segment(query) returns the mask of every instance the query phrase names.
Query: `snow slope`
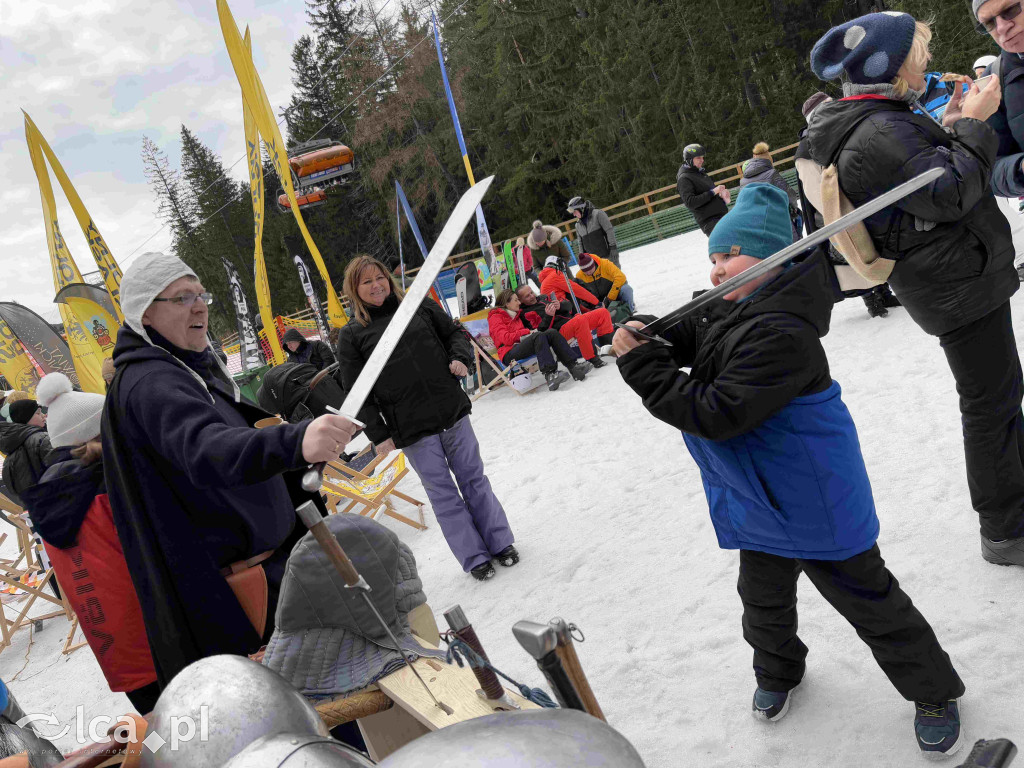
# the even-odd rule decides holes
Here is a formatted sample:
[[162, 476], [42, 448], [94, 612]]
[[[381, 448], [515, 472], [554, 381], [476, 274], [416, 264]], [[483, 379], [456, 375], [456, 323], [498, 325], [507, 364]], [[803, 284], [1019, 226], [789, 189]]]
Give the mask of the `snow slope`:
[[[509, 514], [522, 556], [520, 565], [481, 585], [460, 572], [431, 516], [425, 533], [384, 519], [415, 551], [427, 595], [437, 616], [454, 602], [462, 605], [497, 667], [521, 681], [542, 686], [543, 678], [509, 631], [516, 620], [563, 617], [581, 627], [587, 638], [578, 651], [608, 720], [632, 741], [650, 768], [780, 766], [889, 767], [923, 764], [912, 733], [913, 707], [895, 692], [851, 628], [801, 579], [801, 637], [811, 649], [806, 677], [785, 720], [774, 724], [758, 723], [748, 713], [754, 685], [750, 650], [740, 635], [740, 602], [735, 590], [737, 553], [718, 550], [697, 471], [676, 431], [648, 415], [611, 365], [552, 394], [542, 388], [522, 398], [505, 389], [476, 403], [473, 419], [491, 482]], [[900, 308], [885, 319], [870, 319], [858, 298], [837, 305], [825, 347], [858, 428], [882, 524], [880, 546], [892, 570], [933, 626], [968, 686], [962, 711], [969, 738], [1006, 736], [1024, 744], [1024, 569], [989, 566], [980, 557], [977, 520], [968, 502], [955, 386], [937, 341], [921, 332]], [[88, 649], [60, 658], [64, 628], [55, 621], [35, 637], [28, 664], [23, 670], [28, 631], [0, 656], [0, 673], [28, 711], [54, 711], [63, 722], [83, 703], [87, 714], [118, 714], [130, 708], [124, 696], [109, 693]], [[622, 254], [622, 262], [643, 312], [664, 313], [709, 284], [705, 236], [696, 232]], [[426, 500], [414, 474], [401, 490]], [[1017, 334], [1024, 339], [1024, 312], [1017, 311]], [[58, 745], [73, 748], [73, 731]]]

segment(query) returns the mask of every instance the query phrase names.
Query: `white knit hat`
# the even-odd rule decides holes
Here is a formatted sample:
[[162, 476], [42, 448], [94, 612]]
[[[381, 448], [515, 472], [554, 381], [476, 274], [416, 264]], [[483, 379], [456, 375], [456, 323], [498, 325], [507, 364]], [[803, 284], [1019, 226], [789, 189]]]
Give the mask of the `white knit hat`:
[[36, 397], [38, 405], [48, 407], [46, 427], [52, 447], [77, 446], [99, 436], [102, 411], [105, 399], [103, 395], [74, 391], [70, 380], [63, 373], [55, 372], [44, 376], [36, 388]]
[[179, 278], [187, 276], [196, 277], [195, 272], [178, 257], [158, 252], [147, 252], [138, 257], [125, 271], [120, 284], [120, 296], [121, 306], [127, 325], [152, 344], [152, 341], [142, 323], [142, 317], [155, 298], [172, 283]]

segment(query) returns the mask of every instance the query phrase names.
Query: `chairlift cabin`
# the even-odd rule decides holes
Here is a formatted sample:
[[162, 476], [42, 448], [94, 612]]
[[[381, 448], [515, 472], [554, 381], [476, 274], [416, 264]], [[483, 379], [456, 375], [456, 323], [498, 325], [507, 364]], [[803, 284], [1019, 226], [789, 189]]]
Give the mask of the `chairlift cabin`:
[[[326, 201], [327, 195], [326, 191], [319, 187], [313, 187], [307, 190], [296, 190], [296, 200], [299, 210], [304, 210], [315, 207]], [[286, 193], [282, 189], [278, 189], [277, 208], [282, 213], [286, 213], [290, 212], [291, 208], [290, 202]]]
[[307, 142], [294, 146], [289, 151], [289, 161], [295, 186], [301, 190], [314, 186], [322, 187], [339, 183], [354, 170], [354, 153], [350, 148], [340, 142], [328, 139]]

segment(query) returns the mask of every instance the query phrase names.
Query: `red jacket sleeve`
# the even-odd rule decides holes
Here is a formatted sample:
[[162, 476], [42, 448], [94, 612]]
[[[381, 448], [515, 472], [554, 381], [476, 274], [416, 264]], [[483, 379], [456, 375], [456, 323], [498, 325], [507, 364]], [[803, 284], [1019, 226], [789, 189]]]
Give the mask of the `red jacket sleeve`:
[[489, 329], [492, 340], [497, 347], [513, 347], [521, 337], [528, 334], [529, 330], [509, 316], [505, 310], [491, 312], [488, 317]]

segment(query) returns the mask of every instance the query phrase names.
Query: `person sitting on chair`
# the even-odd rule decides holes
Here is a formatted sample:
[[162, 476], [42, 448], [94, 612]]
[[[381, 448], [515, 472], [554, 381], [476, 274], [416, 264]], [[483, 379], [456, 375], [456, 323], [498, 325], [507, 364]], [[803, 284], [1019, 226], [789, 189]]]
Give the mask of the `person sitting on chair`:
[[581, 270], [575, 275], [575, 280], [601, 301], [605, 307], [614, 302], [622, 302], [629, 308], [629, 314], [635, 313], [635, 307], [632, 288], [628, 283], [625, 274], [609, 260], [585, 252], [580, 254], [578, 261]]
[[[495, 301], [496, 307], [490, 310], [488, 317], [489, 332], [503, 365], [508, 366], [515, 360], [523, 360], [535, 355], [550, 391], [554, 391], [569, 377], [557, 368], [556, 357], [577, 381], [582, 381], [591, 366], [587, 363], [578, 361], [565, 338], [555, 329], [549, 326], [545, 329], [533, 328], [526, 324], [520, 311], [521, 301], [514, 291], [507, 289], [499, 293]], [[545, 318], [549, 320], [555, 315], [558, 306], [552, 302], [545, 310]]]
[[288, 352], [288, 361], [295, 363], [305, 363], [313, 365], [319, 371], [335, 363], [335, 357], [331, 348], [324, 341], [314, 340], [307, 340], [297, 328], [288, 328], [283, 337], [283, 344]]
[[601, 345], [610, 345], [614, 330], [610, 315], [607, 310], [603, 308], [577, 315], [573, 306], [569, 301], [561, 300], [555, 292], [538, 297], [529, 286], [520, 286], [515, 292], [522, 305], [520, 312], [522, 318], [527, 327], [543, 330], [554, 327], [567, 342], [575, 338], [585, 361], [595, 368], [604, 367], [604, 362], [600, 360], [593, 343], [592, 330], [597, 330], [598, 340]]

